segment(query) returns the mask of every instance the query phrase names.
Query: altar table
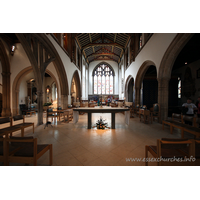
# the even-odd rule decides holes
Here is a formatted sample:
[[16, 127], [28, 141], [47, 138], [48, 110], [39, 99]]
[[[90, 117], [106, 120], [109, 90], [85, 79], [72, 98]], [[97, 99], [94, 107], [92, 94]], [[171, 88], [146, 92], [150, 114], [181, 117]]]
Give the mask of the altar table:
[[78, 122], [79, 114], [79, 112], [83, 112], [88, 113], [88, 129], [91, 129], [91, 125], [92, 113], [111, 113], [111, 128], [114, 129], [115, 129], [115, 113], [120, 112], [125, 112], [125, 120], [126, 124], [129, 124], [130, 116], [130, 110], [129, 108], [117, 107], [112, 108], [114, 107], [103, 106], [103, 107], [98, 106], [96, 107], [86, 107], [74, 108], [73, 111], [73, 117], [74, 123]]

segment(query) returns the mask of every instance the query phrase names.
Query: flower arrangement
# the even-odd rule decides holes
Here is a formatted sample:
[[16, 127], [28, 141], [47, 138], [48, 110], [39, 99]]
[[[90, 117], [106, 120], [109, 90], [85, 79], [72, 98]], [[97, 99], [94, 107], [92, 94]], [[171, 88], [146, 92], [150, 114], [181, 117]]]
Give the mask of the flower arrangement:
[[[96, 124], [97, 129], [102, 129], [109, 128], [107, 122], [106, 124], [105, 120], [102, 119], [102, 117], [99, 118], [101, 119], [97, 121]], [[95, 127], [95, 126], [94, 125], [94, 127]]]
[[47, 102], [46, 104], [45, 102], [43, 106], [49, 106], [53, 104], [51, 102]]

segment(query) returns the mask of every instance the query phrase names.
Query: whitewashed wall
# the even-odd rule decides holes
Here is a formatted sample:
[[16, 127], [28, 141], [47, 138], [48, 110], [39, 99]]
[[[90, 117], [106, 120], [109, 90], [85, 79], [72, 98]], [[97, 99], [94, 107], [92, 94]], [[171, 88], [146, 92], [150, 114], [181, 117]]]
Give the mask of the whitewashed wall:
[[26, 98], [28, 94], [27, 93], [27, 81], [29, 81], [31, 79], [35, 79], [33, 71], [24, 76], [20, 84], [19, 89], [19, 104], [25, 104], [25, 96]]
[[177, 34], [175, 33], [156, 33], [152, 35], [152, 36], [140, 52], [132, 63], [125, 72], [125, 83], [128, 76], [131, 75], [134, 77], [134, 82], [139, 69], [144, 62], [148, 60], [154, 62], [156, 66], [157, 71], [157, 75], [158, 74], [161, 61], [166, 51], [170, 44], [173, 40]]
[[[75, 71], [77, 70], [79, 75], [80, 81], [81, 83], [81, 73], [79, 69], [78, 69], [74, 63], [72, 63], [70, 59], [63, 50], [58, 44], [53, 37], [49, 34], [47, 35], [46, 35], [52, 43], [56, 49], [58, 53], [59, 54], [64, 66], [64, 69], [65, 67], [68, 82], [68, 86], [69, 92], [71, 88], [71, 84], [73, 76]], [[71, 97], [69, 94], [68, 99], [68, 104], [72, 103], [71, 102]]]

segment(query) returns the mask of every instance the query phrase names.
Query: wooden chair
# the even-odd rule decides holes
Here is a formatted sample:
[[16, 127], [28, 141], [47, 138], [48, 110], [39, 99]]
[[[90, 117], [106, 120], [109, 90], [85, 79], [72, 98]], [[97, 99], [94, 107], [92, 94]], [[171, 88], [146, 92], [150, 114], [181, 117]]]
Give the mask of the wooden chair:
[[[6, 140], [8, 136], [7, 134], [6, 137], [0, 136], [0, 162], [3, 162], [5, 166], [8, 165], [8, 155], [6, 144]], [[18, 150], [20, 149], [15, 147], [14, 147], [10, 145], [8, 146], [9, 150], [9, 155], [11, 155], [17, 151]]]
[[4, 128], [1, 128], [0, 130], [0, 134], [3, 135], [8, 135], [8, 134], [12, 135], [12, 133], [17, 131], [21, 130], [21, 134], [23, 137], [24, 133], [23, 130], [24, 128], [20, 126], [14, 125], [13, 127], [13, 119], [9, 117], [5, 117], [7, 118], [1, 118], [0, 120], [0, 124], [5, 124], [9, 123], [9, 126]]
[[150, 114], [150, 110], [143, 109], [139, 109], [138, 115], [139, 113], [140, 122], [143, 120], [144, 123], [148, 122], [148, 124], [151, 120], [150, 121], [151, 115]]
[[0, 162], [3, 162], [5, 166], [5, 155], [4, 144], [4, 140], [3, 136], [0, 136]]
[[65, 110], [64, 113], [64, 122], [70, 123], [68, 122], [71, 121], [72, 121], [73, 117], [73, 109], [67, 109], [69, 110]]
[[196, 160], [195, 163], [195, 165], [199, 166], [200, 164], [200, 139], [196, 139], [194, 140], [195, 146], [195, 151], [194, 149], [195, 153], [195, 156], [194, 156]]
[[[8, 154], [8, 166], [10, 162], [15, 163], [24, 163], [33, 164], [35, 167], [37, 164], [37, 160], [45, 153], [49, 150], [49, 165], [52, 165], [53, 161], [52, 146], [52, 144], [37, 144], [37, 138], [29, 137], [11, 137], [7, 139], [6, 140], [7, 145], [6, 146]], [[18, 148], [18, 150], [11, 154], [10, 155], [9, 145], [15, 148]]]
[[59, 122], [60, 120], [60, 119], [64, 114], [64, 109], [63, 111], [62, 107], [58, 106], [60, 107], [57, 107], [57, 112], [58, 110], [57, 114], [59, 118]]
[[172, 116], [172, 121], [175, 122], [182, 122], [182, 115], [181, 114], [173, 113]]
[[200, 118], [194, 118], [194, 127], [199, 128], [200, 128]]
[[160, 121], [160, 106], [157, 102], [156, 104], [153, 104], [153, 112], [151, 112], [151, 120], [153, 123], [153, 121], [156, 117], [159, 123]]
[[182, 120], [181, 118], [182, 124], [186, 124], [186, 122], [190, 122], [189, 126], [190, 125], [192, 125], [194, 128], [195, 121], [194, 123], [195, 118], [192, 116], [182, 115]]
[[46, 123], [47, 121], [48, 123], [48, 118], [52, 118], [52, 122], [54, 118], [55, 119], [57, 117], [58, 117], [57, 113], [53, 111], [53, 109], [52, 108], [48, 108], [47, 111]]
[[130, 111], [130, 118], [134, 118], [134, 114], [135, 110], [133, 106], [131, 106]]
[[24, 137], [24, 129], [28, 127], [31, 127], [32, 125], [33, 131], [34, 134], [34, 123], [26, 122], [25, 121], [25, 116], [23, 115], [15, 115], [17, 116], [13, 116], [13, 119], [14, 121], [23, 120], [23, 123], [19, 123], [14, 125], [12, 124], [14, 127], [18, 127], [21, 128], [21, 136]]
[[[179, 161], [184, 159], [185, 158], [189, 158], [192, 156], [194, 156], [194, 146], [192, 141], [187, 139], [175, 139], [167, 138], [157, 139], [157, 146], [155, 145], [148, 146], [147, 144], [145, 147], [145, 164], [147, 167], [149, 158], [148, 156], [148, 152], [155, 158], [156, 158], [157, 165], [194, 165], [194, 163], [192, 162], [179, 162]], [[177, 159], [178, 160], [173, 160], [173, 159]]]

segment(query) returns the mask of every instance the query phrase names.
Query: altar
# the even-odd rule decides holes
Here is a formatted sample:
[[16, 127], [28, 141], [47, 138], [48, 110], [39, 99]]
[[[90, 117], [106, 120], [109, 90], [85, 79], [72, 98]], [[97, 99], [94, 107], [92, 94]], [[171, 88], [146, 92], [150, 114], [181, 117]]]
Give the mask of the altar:
[[74, 108], [73, 111], [73, 117], [74, 123], [77, 123], [79, 118], [79, 112], [83, 112], [88, 113], [88, 129], [91, 129], [92, 121], [92, 113], [111, 113], [111, 128], [114, 129], [115, 129], [115, 113], [120, 112], [125, 112], [125, 122], [128, 126], [130, 118], [130, 110], [129, 108], [115, 107], [104, 106], [102, 107], [98, 106], [96, 107], [86, 107]]

